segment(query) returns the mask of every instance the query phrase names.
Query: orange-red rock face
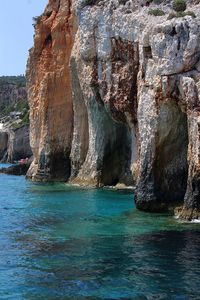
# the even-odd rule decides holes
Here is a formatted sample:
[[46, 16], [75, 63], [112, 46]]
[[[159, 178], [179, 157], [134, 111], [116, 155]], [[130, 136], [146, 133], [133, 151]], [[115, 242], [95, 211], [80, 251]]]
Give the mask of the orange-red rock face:
[[27, 69], [27, 81], [30, 106], [31, 132], [31, 144], [34, 155], [34, 161], [27, 175], [33, 179], [37, 180], [65, 180], [69, 177], [70, 169], [69, 157], [71, 145], [73, 122], [72, 95], [69, 65], [69, 61], [73, 44], [73, 17], [71, 13], [71, 0], [66, 0], [54, 1], [50, 0], [43, 15], [37, 21], [35, 27], [34, 47], [31, 49]]

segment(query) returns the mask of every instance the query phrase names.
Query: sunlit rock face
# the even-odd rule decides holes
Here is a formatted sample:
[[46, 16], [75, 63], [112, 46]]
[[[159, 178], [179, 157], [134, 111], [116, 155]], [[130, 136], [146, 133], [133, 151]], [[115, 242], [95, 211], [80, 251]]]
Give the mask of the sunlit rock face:
[[[199, 146], [199, 137], [197, 128], [199, 111], [199, 72], [197, 68], [200, 52], [199, 43], [199, 21], [188, 18], [181, 18], [166, 22], [161, 25], [156, 25], [148, 35], [149, 45], [143, 46], [143, 59], [145, 59], [145, 53], [144, 49], [148, 46], [148, 53], [151, 52], [138, 80], [138, 120], [140, 147], [139, 174], [136, 198], [137, 207], [149, 211], [156, 211], [163, 210], [178, 203], [184, 202], [184, 210], [179, 214], [184, 217], [190, 218], [196, 210], [199, 211], [198, 200], [192, 200], [199, 191], [197, 192], [198, 181], [196, 177], [199, 172], [199, 160], [198, 156]], [[143, 32], [146, 40], [147, 31]]]
[[63, 1], [49, 1], [44, 13], [36, 22], [35, 29], [34, 47], [30, 50], [30, 54], [27, 69], [27, 78], [28, 94], [30, 106], [31, 132], [30, 138], [31, 142], [31, 146], [34, 154], [34, 160], [27, 175], [34, 180], [67, 180], [70, 175], [70, 161], [69, 157], [71, 148], [72, 133], [73, 127], [73, 117], [72, 96], [71, 81], [69, 63], [73, 41], [73, 19], [70, 1], [61, 0]]
[[[31, 143], [34, 155], [34, 161], [28, 173], [29, 177], [35, 180], [68, 180], [74, 183], [97, 186], [121, 184], [132, 185], [137, 176], [136, 204], [139, 209], [150, 211], [162, 211], [183, 202], [185, 207], [179, 212], [180, 217], [188, 218], [199, 217], [200, 202], [199, 125], [200, 60], [200, 20], [197, 6], [191, 7], [197, 15], [197, 19], [189, 16], [167, 20], [171, 3], [161, 4], [166, 15], [157, 17], [148, 14], [149, 7], [145, 1], [98, 1], [80, 0], [74, 1], [64, 0], [62, 1], [50, 1], [44, 13], [36, 24], [34, 48], [30, 52], [27, 72], [28, 78], [29, 98], [31, 109]], [[151, 3], [152, 8], [158, 7]]]

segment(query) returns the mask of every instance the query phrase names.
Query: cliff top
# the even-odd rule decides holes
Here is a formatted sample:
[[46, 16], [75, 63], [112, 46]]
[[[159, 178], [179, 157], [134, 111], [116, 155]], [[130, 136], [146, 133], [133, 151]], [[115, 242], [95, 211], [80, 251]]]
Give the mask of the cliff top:
[[[200, 0], [76, 0], [73, 4], [78, 15], [85, 9], [96, 7], [102, 8], [106, 6], [109, 11], [119, 10], [128, 15], [134, 13], [142, 15], [148, 15], [152, 22], [152, 17], [162, 17], [161, 19], [165, 20], [165, 19], [169, 20], [174, 18], [178, 18], [188, 16], [195, 18], [199, 16], [200, 6]], [[155, 19], [158, 20], [158, 18]]]

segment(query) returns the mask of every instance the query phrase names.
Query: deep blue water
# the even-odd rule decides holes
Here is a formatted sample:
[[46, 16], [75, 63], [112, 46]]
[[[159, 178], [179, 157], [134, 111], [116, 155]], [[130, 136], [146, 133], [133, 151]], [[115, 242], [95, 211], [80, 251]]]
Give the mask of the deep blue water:
[[42, 185], [28, 182], [22, 177], [0, 175], [0, 299], [30, 300], [77, 299], [174, 299], [178, 300], [193, 299], [200, 299], [200, 224], [193, 224], [181, 223], [170, 216], [155, 214], [155, 215], [139, 212], [135, 209], [132, 192], [125, 192], [105, 190], [87, 190], [72, 187], [62, 184]]

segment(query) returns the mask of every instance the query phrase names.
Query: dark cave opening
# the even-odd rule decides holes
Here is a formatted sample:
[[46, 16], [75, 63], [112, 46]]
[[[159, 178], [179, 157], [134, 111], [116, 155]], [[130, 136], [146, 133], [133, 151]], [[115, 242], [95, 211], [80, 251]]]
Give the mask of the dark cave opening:
[[126, 124], [121, 124], [113, 122], [113, 126], [116, 126], [114, 130], [115, 132], [109, 139], [105, 145], [101, 173], [101, 183], [106, 186], [107, 185], [113, 186], [119, 183], [123, 183], [127, 185], [133, 184], [133, 180], [131, 172], [131, 150], [132, 146], [131, 131]]
[[165, 203], [172, 204], [183, 202], [187, 186], [188, 168], [187, 154], [188, 148], [188, 134], [187, 115], [183, 112], [181, 110], [175, 101], [171, 100], [162, 104], [159, 115], [156, 148], [156, 154], [154, 165], [155, 194], [158, 200], [159, 201]]
[[50, 159], [50, 163], [49, 165], [51, 172], [49, 172], [53, 175], [53, 179], [55, 180], [57, 179], [60, 181], [66, 181], [69, 179], [71, 171], [71, 162], [69, 156], [69, 151], [64, 150], [62, 151], [57, 151], [51, 155]]
[[44, 148], [40, 154], [38, 165], [38, 168], [37, 177], [42, 180], [49, 181], [67, 181], [70, 175], [71, 169], [71, 162], [69, 156], [69, 151], [62, 149], [59, 151], [51, 151], [50, 153], [46, 153]]

